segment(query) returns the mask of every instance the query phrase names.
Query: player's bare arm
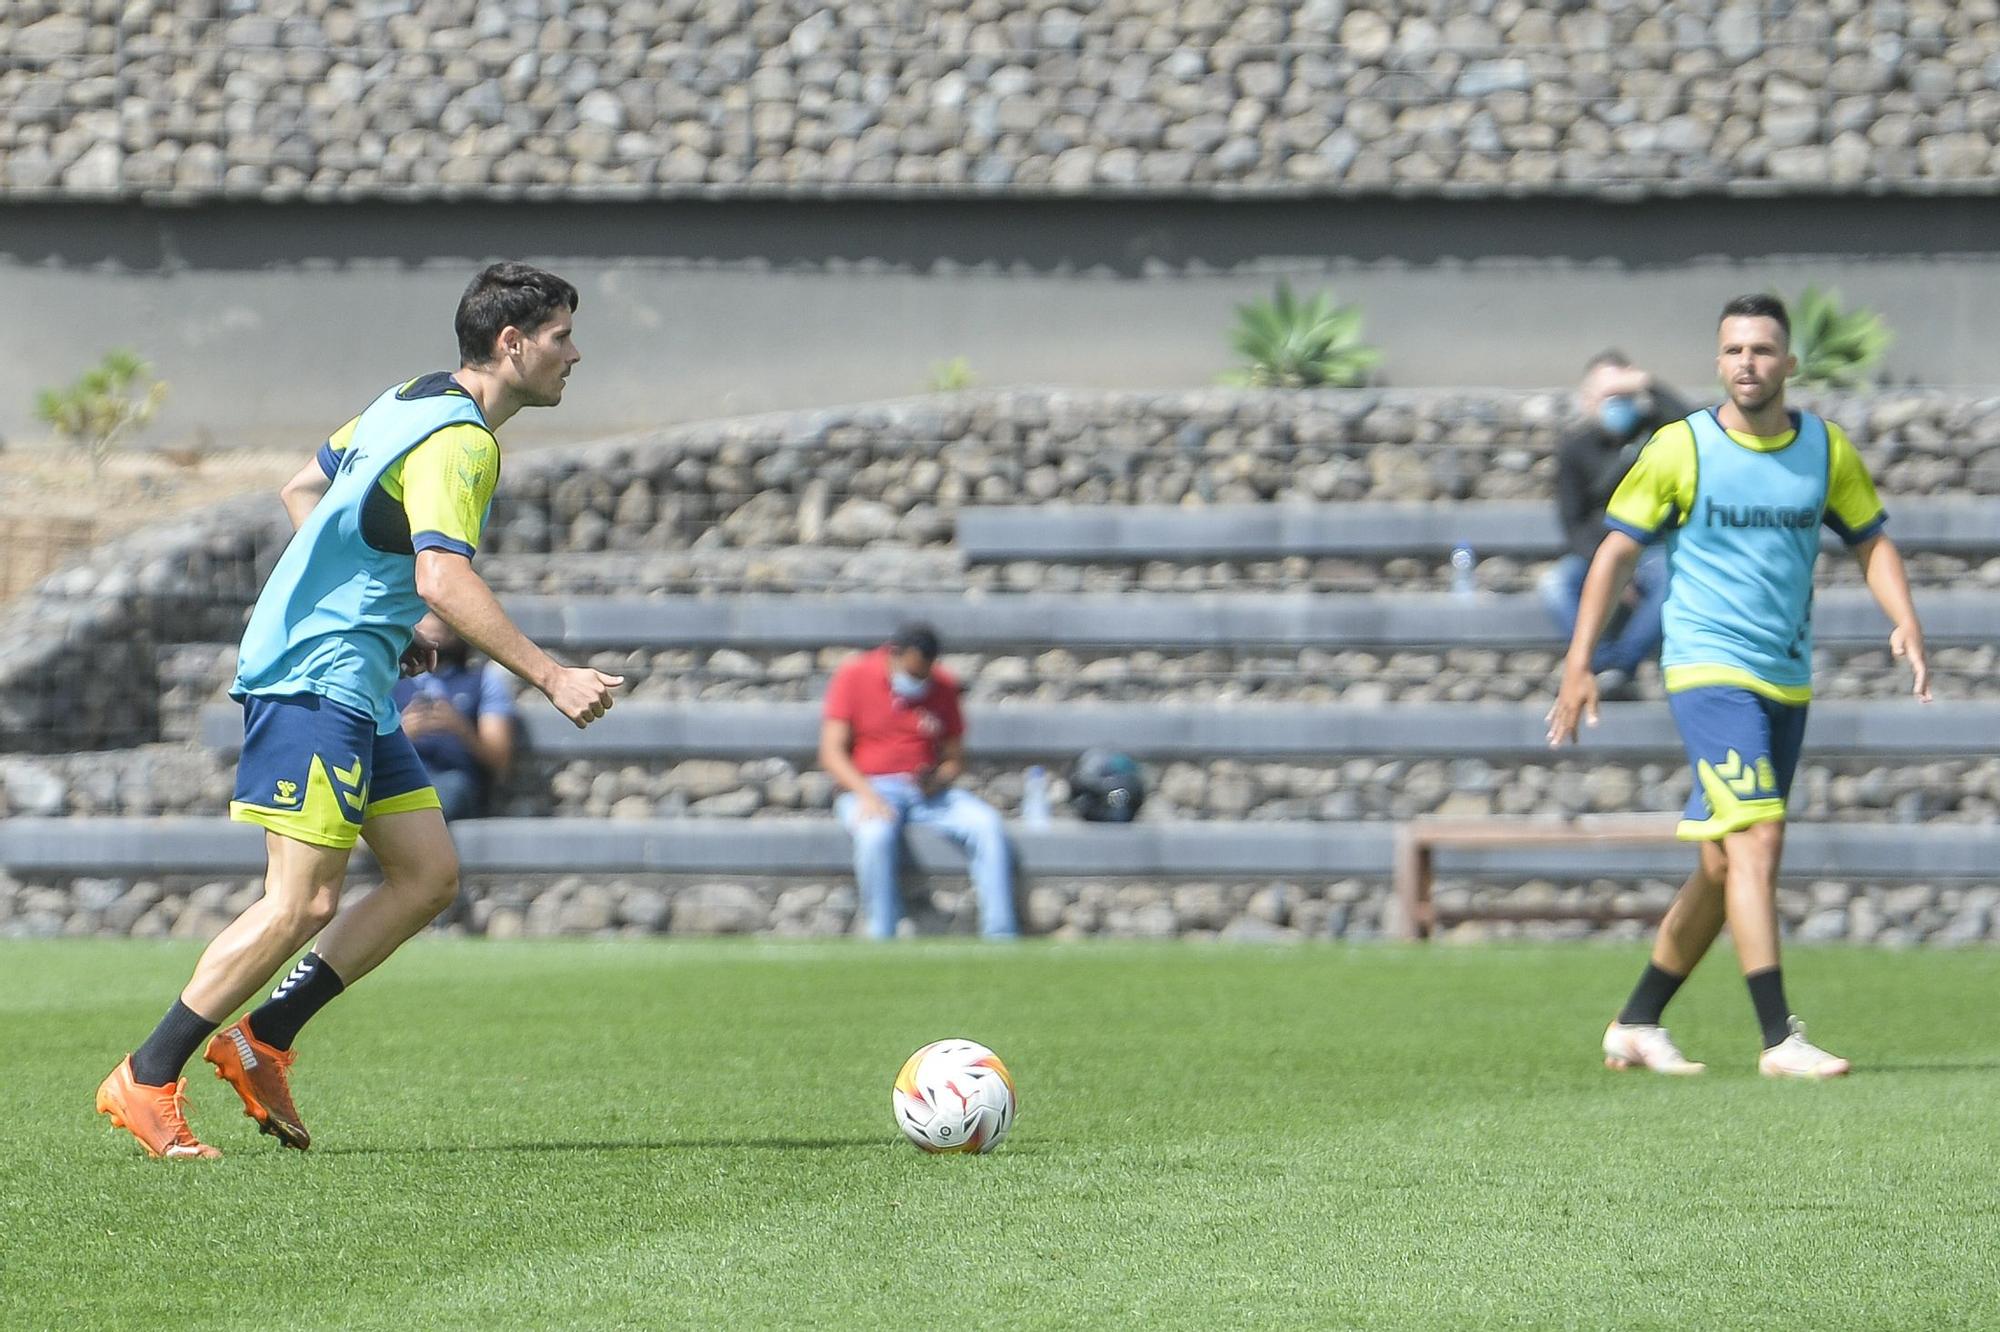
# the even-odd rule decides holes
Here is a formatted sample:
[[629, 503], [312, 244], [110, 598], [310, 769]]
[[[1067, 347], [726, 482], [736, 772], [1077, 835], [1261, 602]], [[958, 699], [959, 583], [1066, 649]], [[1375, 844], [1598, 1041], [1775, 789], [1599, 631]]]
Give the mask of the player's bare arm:
[[1904, 563], [1896, 546], [1886, 535], [1878, 534], [1856, 546], [1854, 552], [1872, 596], [1892, 625], [1890, 648], [1895, 659], [1908, 659], [1913, 671], [1913, 696], [1925, 703], [1932, 701], [1923, 633], [1912, 599]]
[[1549, 745], [1555, 749], [1576, 739], [1579, 721], [1594, 727], [1599, 722], [1597, 685], [1589, 665], [1614, 604], [1622, 594], [1644, 549], [1640, 543], [1622, 532], [1609, 532], [1600, 544], [1587, 575], [1579, 603], [1577, 624], [1565, 661], [1557, 700], [1547, 716]]
[[281, 487], [280, 497], [295, 531], [301, 526], [331, 485], [316, 455]]
[[418, 593], [429, 607], [476, 649], [540, 690], [561, 713], [581, 729], [605, 714], [613, 705], [613, 691], [624, 679], [585, 667], [565, 667], [526, 636], [507, 615], [495, 596], [464, 555], [435, 548], [417, 552], [415, 573]]

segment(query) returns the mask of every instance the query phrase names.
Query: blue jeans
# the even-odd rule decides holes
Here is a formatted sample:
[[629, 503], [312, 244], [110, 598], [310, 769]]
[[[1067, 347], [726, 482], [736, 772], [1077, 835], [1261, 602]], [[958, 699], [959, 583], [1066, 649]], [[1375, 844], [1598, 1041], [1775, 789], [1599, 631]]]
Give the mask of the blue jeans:
[[441, 769], [431, 774], [432, 783], [438, 793], [443, 814], [447, 823], [481, 816], [484, 804], [484, 794], [480, 780], [475, 774], [459, 769]]
[[[1669, 582], [1664, 548], [1656, 544], [1643, 551], [1630, 582], [1637, 599], [1621, 625], [1617, 624], [1614, 607], [1613, 631], [1601, 638], [1592, 661], [1592, 671], [1618, 670], [1633, 676], [1642, 662], [1657, 655], [1662, 640], [1662, 614]], [[1590, 562], [1585, 557], [1572, 553], [1564, 555], [1541, 579], [1537, 588], [1546, 610], [1565, 642], [1573, 636], [1578, 618], [1578, 607]]]
[[934, 826], [968, 852], [970, 877], [979, 903], [981, 933], [990, 938], [1014, 938], [1018, 933], [1013, 896], [1014, 887], [1011, 857], [1001, 816], [988, 804], [965, 791], [950, 789], [927, 797], [913, 778], [906, 776], [870, 777], [873, 788], [896, 814], [893, 820], [861, 818], [858, 798], [845, 793], [836, 801], [836, 811], [853, 836], [855, 872], [869, 935], [880, 940], [893, 937], [902, 912], [899, 878], [902, 828], [907, 824]]

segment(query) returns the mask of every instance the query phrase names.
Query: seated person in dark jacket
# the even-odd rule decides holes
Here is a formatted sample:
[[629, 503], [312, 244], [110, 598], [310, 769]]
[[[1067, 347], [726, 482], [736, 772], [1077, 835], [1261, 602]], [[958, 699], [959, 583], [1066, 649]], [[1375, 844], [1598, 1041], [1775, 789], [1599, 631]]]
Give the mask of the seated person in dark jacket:
[[[1616, 351], [1604, 351], [1591, 359], [1577, 395], [1578, 414], [1560, 435], [1557, 447], [1557, 508], [1567, 550], [1540, 582], [1540, 595], [1562, 640], [1573, 634], [1581, 592], [1592, 557], [1603, 538], [1606, 503], [1643, 447], [1660, 426], [1687, 416], [1691, 409], [1677, 394]], [[1602, 698], [1631, 697], [1639, 664], [1657, 654], [1661, 640], [1661, 615], [1668, 589], [1664, 544], [1656, 544], [1642, 557], [1627, 592], [1625, 619], [1601, 639], [1593, 664]]]
[[489, 796], [511, 763], [515, 742], [516, 708], [505, 670], [490, 662], [471, 667], [469, 645], [433, 614], [419, 622], [417, 633], [438, 644], [436, 670], [397, 683], [393, 697], [401, 712], [402, 724], [437, 790], [446, 822], [483, 816]]

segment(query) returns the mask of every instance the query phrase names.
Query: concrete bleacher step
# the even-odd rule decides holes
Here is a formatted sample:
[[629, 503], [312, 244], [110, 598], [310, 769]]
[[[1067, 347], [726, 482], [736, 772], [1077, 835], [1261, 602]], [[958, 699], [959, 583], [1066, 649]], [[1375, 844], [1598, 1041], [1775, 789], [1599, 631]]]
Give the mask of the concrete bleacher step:
[[[1017, 561], [1110, 562], [1236, 560], [1438, 554], [1465, 543], [1479, 553], [1545, 559], [1563, 552], [1551, 504], [1525, 501], [1448, 504], [1379, 502], [1311, 504], [1281, 503], [1198, 506], [1058, 504], [966, 507], [957, 514], [955, 546], [970, 563]], [[1890, 497], [1891, 533], [1902, 550], [1955, 554], [2000, 552], [2000, 502], [1981, 498], [1939, 499]], [[1827, 548], [1840, 544], [1829, 533]]]
[[[574, 652], [732, 645], [744, 649], [807, 649], [833, 645], [869, 646], [880, 643], [904, 620], [921, 617], [936, 625], [949, 651], [1033, 645], [1117, 649], [1174, 649], [1270, 647], [1548, 647], [1551, 634], [1547, 618], [1534, 594], [1316, 594], [1255, 592], [1230, 594], [850, 595], [817, 598], [756, 594], [702, 596], [508, 597], [505, 602], [527, 634]], [[1929, 643], [1976, 645], [1991, 642], [2000, 593], [1958, 588], [1931, 591], [1919, 603]], [[1889, 628], [1868, 592], [1838, 587], [1815, 598], [1814, 635], [1819, 644], [1881, 646]]]
[[[466, 873], [761, 875], [845, 874], [852, 868], [849, 838], [831, 817], [756, 825], [753, 836], [739, 820], [494, 819], [457, 824], [453, 835]], [[1386, 823], [1314, 824], [1191, 822], [1117, 826], [1073, 824], [1041, 829], [1009, 828], [1026, 874], [1190, 879], [1290, 877], [1333, 878], [1387, 875], [1393, 856], [1394, 826]], [[255, 874], [264, 867], [262, 830], [219, 818], [11, 819], [0, 823], [0, 868], [20, 876]], [[1958, 825], [1921, 830], [1867, 825], [1801, 824], [1788, 829], [1784, 870], [1788, 877], [1987, 880], [2000, 860], [2000, 827]], [[1693, 851], [1682, 845], [1633, 847], [1500, 848], [1440, 850], [1439, 872], [1472, 877], [1673, 877], [1686, 873]], [[910, 853], [926, 872], [962, 872], [964, 857], [934, 832], [913, 829]]]
[[[1057, 704], [994, 704], [979, 711], [973, 745], [982, 759], [1043, 758], [1103, 746], [1147, 758], [1291, 758], [1387, 754], [1405, 758], [1474, 756], [1551, 759], [1541, 707], [1412, 703], [1394, 707], [1248, 705], [1235, 707], [1092, 703]], [[811, 755], [817, 748], [820, 710], [815, 703], [629, 703], [584, 731], [547, 708], [529, 709], [521, 717], [529, 751], [550, 758], [654, 757], [679, 754], [734, 758]], [[1809, 730], [1811, 753], [1936, 757], [1992, 754], [2000, 733], [2000, 703], [1955, 701], [1924, 705], [1908, 700], [1824, 703], [1814, 708]], [[1586, 758], [1678, 755], [1682, 748], [1670, 715], [1656, 703], [1605, 704], [1601, 726], [1587, 729], [1577, 754]], [[241, 742], [241, 709], [227, 704], [204, 709], [202, 739], [217, 750], [233, 751]]]
[[[1404, 819], [1421, 815], [1542, 815], [1680, 807], [1692, 780], [1680, 753], [1613, 754], [1573, 749], [1558, 755], [1541, 749], [1508, 755], [1314, 754], [1250, 757], [1223, 754], [1141, 758], [1148, 785], [1147, 819], [1288, 822]], [[549, 755], [526, 749], [496, 795], [495, 813], [536, 817], [794, 819], [826, 814], [833, 806], [837, 786], [809, 754], [721, 757], [679, 751], [601, 756]], [[2000, 820], [2000, 754], [1953, 757], [1905, 753], [1823, 754], [1809, 748], [1791, 793], [1792, 817], [1801, 821], [1980, 822]], [[78, 816], [213, 814], [225, 809], [234, 785], [233, 755], [205, 748], [159, 745], [73, 756], [45, 765], [34, 778], [0, 762], [0, 779], [8, 779], [12, 813]], [[1071, 754], [985, 756], [975, 750], [960, 786], [1011, 815], [1021, 808], [1025, 765], [1039, 761], [1051, 768], [1051, 795], [1059, 805], [1068, 797], [1064, 777]]]

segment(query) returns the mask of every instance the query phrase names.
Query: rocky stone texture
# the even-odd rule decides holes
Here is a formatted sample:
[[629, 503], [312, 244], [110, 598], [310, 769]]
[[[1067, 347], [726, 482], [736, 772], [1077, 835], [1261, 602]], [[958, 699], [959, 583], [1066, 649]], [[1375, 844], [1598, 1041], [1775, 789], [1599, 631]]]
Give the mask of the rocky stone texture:
[[[1214, 389], [1145, 393], [1021, 389], [773, 415], [676, 427], [528, 460], [510, 470], [484, 553], [510, 557], [586, 551], [606, 562], [600, 574], [572, 561], [562, 577], [606, 579], [606, 586], [566, 585], [565, 591], [608, 590], [612, 578], [655, 588], [850, 588], [885, 581], [913, 588], [948, 584], [946, 557], [919, 548], [948, 546], [955, 512], [965, 504], [1147, 504], [1532, 499], [1552, 494], [1551, 440], [1567, 408], [1565, 395], [1542, 392], [1319, 391], [1296, 393]], [[1849, 427], [1886, 495], [2000, 494], [2000, 397], [1887, 391], [1867, 394], [1803, 394], [1802, 403]], [[1063, 570], [1027, 586], [1048, 591], [1202, 583], [1215, 574], [1156, 570]], [[1030, 575], [1004, 566], [967, 575], [1001, 591]], [[524, 590], [550, 567], [532, 562], [517, 575], [503, 558], [495, 575]], [[1330, 582], [1360, 574], [1333, 561], [1322, 575]]]
[[[1305, 762], [1227, 758], [1142, 763], [1150, 791], [1143, 819], [1291, 821], [1402, 820], [1430, 813], [1448, 816], [1599, 814], [1679, 810], [1686, 802], [1692, 780], [1684, 761], [1616, 762], [1579, 756], [1545, 763], [1464, 758], [1400, 759], [1378, 755]], [[691, 816], [777, 818], [822, 815], [831, 809], [836, 785], [805, 760], [773, 757], [743, 761], [693, 758], [655, 762], [524, 764], [509, 783], [500, 812], [624, 818]], [[1810, 749], [1796, 776], [1789, 807], [1796, 820], [1886, 823], [1988, 823], [2000, 815], [2000, 758], [1893, 762], [1879, 757], [1812, 758]], [[1025, 763], [1002, 765], [977, 759], [976, 746], [963, 786], [1012, 817], [1019, 813]], [[1060, 774], [1073, 754], [1043, 755], [1058, 813], [1069, 792]]]
[[[1155, 701], [1173, 703], [1497, 703], [1552, 700], [1562, 654], [1553, 642], [1547, 649], [1506, 651], [1459, 648], [1434, 651], [1380, 651], [1309, 648], [1293, 653], [1209, 650], [1175, 653], [1146, 650], [1110, 653], [1027, 647], [1011, 652], [946, 652], [946, 663], [960, 675], [968, 702]], [[723, 649], [594, 653], [589, 664], [626, 677], [629, 696], [640, 701], [817, 701], [847, 649], [757, 653]], [[1911, 684], [1908, 665], [1893, 660], [1885, 649], [1815, 652], [1816, 697], [1822, 699], [1903, 698]], [[1934, 692], [1951, 699], [1988, 696], [1995, 686], [1996, 648], [1932, 647], [1929, 652]], [[1665, 698], [1657, 672], [1647, 667], [1637, 681], [1641, 698]]]
[[[291, 531], [275, 496], [235, 499], [98, 547], [86, 561], [52, 575], [0, 617], [0, 752], [26, 750], [64, 752], [156, 740], [163, 732], [162, 703], [184, 709], [191, 686], [176, 678], [190, 668], [162, 663], [183, 642], [236, 641], [257, 591]], [[196, 666], [204, 685], [214, 677]]]
[[1780, 6], [1710, 0], [1639, 6], [1604, 0], [1568, 5], [1205, 0], [1169, 7], [1145, 0], [1066, 5], [1039, 0], [823, 4], [801, 0], [595, 0], [539, 5], [422, 0], [296, 0], [282, 5], [16, 0], [0, 13], [0, 184], [16, 195], [153, 198], [644, 198], [717, 195], [1306, 193], [1455, 195], [1993, 190], [2000, 105], [1993, 90], [2000, 37], [1994, 0]]
[[[806, 880], [700, 879], [653, 875], [600, 880], [551, 876], [470, 879], [438, 929], [500, 939], [522, 937], [764, 934], [782, 937], [840, 937], [857, 931], [856, 895], [850, 883]], [[1390, 895], [1383, 880], [1187, 882], [1035, 879], [1021, 885], [1022, 922], [1028, 933], [1056, 938], [1179, 938], [1262, 944], [1381, 938]], [[94, 878], [22, 881], [0, 874], [0, 939], [103, 935], [207, 940], [262, 891], [258, 879]], [[1916, 883], [1888, 885], [1824, 880], [1786, 882], [1778, 896], [1786, 936], [1806, 941], [1954, 947], [2000, 941], [2000, 887]], [[1472, 906], [1662, 910], [1678, 886], [1661, 881], [1494, 884], [1445, 878], [1435, 886], [1436, 901], [1446, 916]], [[906, 888], [907, 934], [972, 934], [977, 912], [962, 878], [938, 876]], [[1638, 920], [1604, 924], [1576, 921], [1449, 923], [1439, 936], [1445, 943], [1507, 938], [1641, 938], [1649, 928]]]
[[[1146, 393], [1019, 389], [788, 413], [674, 427], [510, 462], [480, 566], [501, 590], [573, 594], [685, 591], [837, 591], [1352, 590], [1362, 586], [1437, 587], [1446, 574], [1435, 558], [1086, 566], [1028, 562], [966, 568], [950, 545], [956, 511], [964, 503], [1204, 503], [1521, 499], [1550, 493], [1550, 440], [1565, 403], [1559, 393], [1346, 391], [1295, 393], [1213, 389]], [[275, 497], [240, 499], [102, 547], [85, 563], [54, 574], [0, 622], [0, 746], [14, 750], [77, 750], [140, 744], [184, 734], [201, 677], [219, 668], [178, 645], [232, 641], [288, 530]], [[1810, 395], [1807, 404], [1850, 426], [1891, 504], [1902, 494], [2000, 494], [2000, 398], [1924, 391]], [[1920, 581], [2000, 585], [2000, 563], [1920, 555], [1912, 563]], [[1539, 565], [1492, 558], [1478, 566], [1482, 587], [1525, 589]], [[1841, 561], [1828, 561], [1830, 580], [1849, 578]]]
[[[635, 588], [659, 594], [852, 591], [930, 593], [1271, 592], [1367, 593], [1384, 591], [1439, 592], [1453, 589], [1455, 572], [1444, 554], [1387, 555], [1377, 558], [1295, 557], [1273, 560], [1149, 560], [1138, 564], [1020, 560], [962, 565], [962, 553], [946, 546], [917, 547], [890, 542], [852, 552], [810, 547], [738, 550], [725, 548], [646, 555], [610, 554], [581, 561], [565, 555], [497, 555], [483, 565], [490, 582], [502, 592], [573, 596], [628, 594]], [[2000, 588], [2000, 558], [1904, 551], [1906, 568], [1913, 587]], [[1475, 551], [1474, 583], [1478, 592], [1530, 593], [1553, 562], [1500, 555], [1482, 557]], [[1863, 586], [1859, 569], [1852, 560], [1824, 558], [1817, 575], [1820, 586]]]
[[[1037, 647], [986, 653], [947, 651], [946, 664], [961, 677], [967, 701], [974, 706], [996, 702], [1137, 702], [1243, 704], [1519, 703], [1552, 700], [1561, 655], [1553, 642], [1547, 649], [1507, 651], [1459, 648], [1434, 651], [1382, 651], [1309, 648], [1292, 653], [1270, 651], [1106, 652]], [[585, 663], [625, 678], [623, 698], [644, 703], [718, 702], [816, 702], [822, 698], [833, 670], [854, 650], [782, 651], [720, 648], [594, 652]], [[197, 738], [200, 709], [224, 703], [237, 656], [234, 645], [183, 645], [161, 653], [163, 692], [158, 714], [164, 738], [179, 740]], [[1816, 696], [1823, 700], [1902, 698], [1910, 687], [1909, 667], [1892, 659], [1885, 648], [1816, 652]], [[1929, 651], [1934, 691], [1943, 698], [1990, 697], [2000, 654], [1994, 647], [1933, 646]], [[1664, 698], [1658, 673], [1648, 666], [1636, 681], [1641, 699]], [[530, 693], [523, 706], [544, 706]]]
[[[1578, 814], [1680, 809], [1692, 780], [1681, 762], [1610, 762], [1581, 755], [1548, 763], [1478, 758], [1401, 760], [1380, 754], [1301, 763], [1218, 757], [1201, 761], [1144, 762], [1150, 796], [1143, 818], [1209, 820], [1400, 820], [1428, 813], [1454, 816]], [[542, 760], [526, 754], [500, 794], [496, 813], [525, 817], [553, 815], [623, 819], [687, 817], [771, 819], [826, 816], [837, 792], [832, 779], [802, 758], [776, 756], [745, 761], [678, 754], [649, 761]], [[124, 750], [46, 756], [0, 755], [0, 815], [221, 815], [233, 786], [233, 759], [192, 745], [164, 744]], [[1894, 762], [1878, 757], [1813, 757], [1810, 750], [1796, 777], [1790, 808], [1800, 821], [1984, 823], [2000, 817], [2000, 758]], [[1025, 760], [1004, 765], [978, 759], [976, 745], [964, 786], [1012, 817], [1019, 813]], [[1059, 817], [1068, 792], [1061, 775], [1072, 754], [1043, 755]]]

